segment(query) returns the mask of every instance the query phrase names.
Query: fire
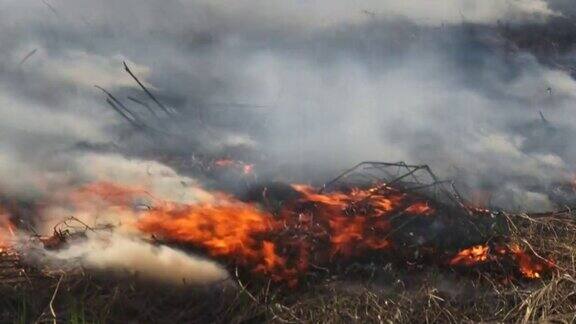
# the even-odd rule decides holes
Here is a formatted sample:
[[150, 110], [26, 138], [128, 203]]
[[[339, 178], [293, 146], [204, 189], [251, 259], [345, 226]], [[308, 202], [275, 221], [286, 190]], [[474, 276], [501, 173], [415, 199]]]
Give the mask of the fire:
[[[113, 211], [133, 220], [129, 225], [140, 232], [168, 242], [199, 250], [231, 267], [238, 267], [257, 275], [268, 277], [273, 281], [295, 286], [312, 265], [329, 267], [333, 262], [346, 261], [356, 257], [363, 257], [400, 248], [391, 237], [394, 229], [392, 220], [401, 217], [435, 217], [437, 207], [423, 198], [383, 185], [366, 189], [358, 188], [322, 193], [307, 185], [291, 185], [295, 195], [279, 204], [279, 208], [273, 211], [263, 208], [267, 203], [245, 202], [222, 192], [209, 192], [196, 188], [200, 193], [197, 203], [180, 203], [155, 197], [144, 188], [128, 188], [109, 183], [94, 183], [74, 191], [69, 197], [77, 212], [107, 213]], [[549, 269], [550, 265], [533, 258], [518, 247], [478, 245], [460, 251], [448, 263], [452, 266], [473, 266], [477, 264], [508, 258], [513, 260], [522, 274], [528, 278], [536, 278]], [[151, 197], [153, 202], [149, 208], [135, 209], [133, 203], [143, 196]], [[263, 199], [269, 199], [263, 194]]]
[[546, 272], [553, 268], [554, 264], [552, 261], [546, 260], [537, 259], [533, 256], [525, 253], [518, 245], [514, 244], [510, 246], [510, 251], [514, 254], [517, 264], [518, 262], [519, 270], [525, 278], [534, 279], [540, 278], [542, 273]]
[[258, 274], [266, 275], [276, 281], [294, 285], [302, 274], [306, 273], [311, 262], [325, 264], [336, 259], [343, 260], [373, 252], [391, 249], [394, 244], [387, 238], [391, 229], [390, 216], [403, 212], [409, 215], [430, 214], [433, 209], [422, 201], [417, 200], [391, 188], [378, 191], [354, 188], [347, 192], [319, 193], [309, 186], [293, 185], [293, 189], [301, 196], [297, 199], [286, 202], [283, 208], [274, 213], [264, 210], [256, 203], [243, 202], [229, 195], [217, 192], [209, 193], [196, 204], [184, 204], [154, 198], [153, 207], [135, 212], [133, 206], [138, 197], [151, 195], [142, 188], [127, 188], [109, 183], [94, 183], [76, 190], [69, 195], [69, 203], [73, 205], [76, 213], [102, 213], [112, 211], [137, 220], [135, 226], [139, 231], [160, 237], [167, 241], [183, 244], [205, 251], [209, 255], [234, 266], [242, 267]]
[[429, 215], [433, 213], [434, 209], [429, 206], [427, 202], [420, 202], [412, 205], [406, 209], [406, 212], [414, 214], [425, 215]]
[[[355, 188], [347, 192], [320, 193], [306, 185], [292, 185], [293, 189], [301, 196], [297, 200], [287, 202], [276, 214], [265, 210], [255, 203], [246, 203], [224, 193], [211, 193], [211, 197], [195, 204], [179, 204], [175, 202], [156, 200], [152, 209], [140, 211], [136, 226], [140, 231], [160, 237], [167, 241], [183, 244], [203, 250], [209, 255], [234, 266], [240, 266], [258, 274], [263, 274], [278, 282], [285, 282], [291, 285], [296, 284], [300, 276], [306, 273], [311, 262], [324, 264], [337, 259], [344, 260], [369, 253], [391, 249], [394, 243], [387, 237], [391, 229], [390, 216], [403, 212], [408, 215], [430, 215], [434, 209], [426, 203], [391, 188], [376, 190]], [[73, 199], [81, 204], [91, 200], [85, 195], [92, 195], [109, 204], [108, 208], [129, 212], [130, 201], [138, 197], [139, 189], [120, 187], [106, 182], [85, 187], [73, 194]]]
[[465, 249], [459, 252], [455, 257], [450, 260], [449, 265], [461, 265], [470, 266], [485, 262], [488, 260], [490, 248], [486, 245], [477, 245], [470, 248]]
[[501, 261], [505, 259], [509, 259], [517, 265], [517, 269], [524, 278], [531, 279], [537, 279], [541, 277], [543, 273], [548, 272], [555, 267], [550, 260], [538, 259], [522, 250], [518, 244], [509, 244], [508, 245], [496, 246], [493, 250], [487, 245], [478, 245], [462, 250], [448, 262], [453, 266], [473, 266], [481, 263]]
[[251, 264], [263, 265], [265, 272], [270, 269], [283, 264], [281, 258], [274, 251], [273, 243], [257, 238], [273, 231], [279, 224], [266, 212], [259, 210], [256, 206], [238, 201], [224, 194], [218, 194], [217, 203], [201, 203], [194, 205], [180, 205], [166, 202], [155, 207], [144, 215], [138, 224], [139, 229], [148, 233], [154, 233], [175, 241], [185, 243], [204, 248], [212, 256], [229, 258], [236, 264], [245, 266]]

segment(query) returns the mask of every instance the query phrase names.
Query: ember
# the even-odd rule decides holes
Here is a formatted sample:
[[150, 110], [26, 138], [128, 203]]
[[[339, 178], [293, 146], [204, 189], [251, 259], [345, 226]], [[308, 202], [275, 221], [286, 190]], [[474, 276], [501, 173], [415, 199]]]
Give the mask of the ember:
[[511, 245], [510, 250], [514, 255], [520, 271], [524, 277], [532, 279], [540, 278], [543, 273], [548, 272], [554, 267], [554, 263], [550, 260], [538, 259], [534, 256], [530, 255], [525, 252], [517, 245]]
[[450, 265], [463, 265], [470, 266], [487, 261], [488, 259], [490, 248], [486, 245], [478, 245], [470, 248], [465, 249], [461, 251], [450, 261]]
[[468, 248], [461, 251], [448, 262], [453, 266], [472, 266], [483, 263], [500, 261], [504, 259], [511, 259], [517, 265], [517, 269], [524, 278], [529, 279], [537, 279], [554, 268], [553, 262], [543, 259], [538, 259], [534, 256], [529, 254], [523, 250], [516, 243], [503, 246], [496, 246], [492, 249], [487, 245], [479, 245]]
[[214, 161], [213, 165], [218, 168], [223, 169], [227, 169], [236, 170], [246, 175], [252, 174], [254, 170], [254, 165], [246, 162], [229, 159], [219, 159]]

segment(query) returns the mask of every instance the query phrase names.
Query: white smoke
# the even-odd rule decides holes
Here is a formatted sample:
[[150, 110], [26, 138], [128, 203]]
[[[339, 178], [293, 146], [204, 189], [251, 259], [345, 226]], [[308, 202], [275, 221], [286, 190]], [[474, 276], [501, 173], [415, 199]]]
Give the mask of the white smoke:
[[[65, 219], [72, 216], [84, 223], [94, 227], [108, 225], [113, 225], [117, 233], [135, 233], [133, 225], [137, 220], [139, 209], [151, 207], [158, 201], [167, 201], [184, 204], [192, 204], [200, 202], [208, 202], [214, 199], [211, 193], [203, 189], [195, 179], [180, 175], [173, 169], [156, 161], [144, 160], [136, 158], [130, 159], [118, 154], [102, 153], [85, 153], [75, 155], [73, 161], [74, 169], [70, 170], [71, 175], [60, 174], [53, 178], [58, 181], [51, 182], [49, 187], [56, 190], [44, 190], [42, 194], [45, 200], [51, 202], [43, 208], [42, 213], [36, 220], [37, 229], [44, 235], [51, 235], [55, 226]], [[86, 206], [81, 208], [69, 201], [69, 197], [85, 184], [94, 184], [96, 183], [109, 183], [122, 188], [135, 189], [140, 192], [124, 211], [119, 211], [107, 202], [96, 199], [83, 201]]]
[[41, 255], [42, 261], [70, 268], [80, 266], [91, 270], [112, 271], [121, 275], [126, 273], [146, 279], [150, 279], [179, 285], [186, 284], [208, 284], [225, 281], [228, 277], [227, 271], [214, 262], [165, 246], [156, 246], [137, 238], [111, 233], [100, 233], [87, 232], [87, 238], [77, 242], [71, 241], [69, 247], [55, 251], [44, 251]]
[[[73, 171], [74, 177], [68, 177], [68, 184], [61, 181], [65, 177], [59, 177], [59, 187], [51, 192], [42, 192], [47, 203], [35, 220], [38, 231], [45, 236], [53, 235], [54, 229], [71, 230], [72, 235], [63, 247], [54, 250], [34, 249], [32, 261], [57, 268], [72, 269], [79, 267], [101, 271], [110, 271], [120, 274], [135, 274], [142, 278], [177, 284], [208, 284], [226, 280], [227, 271], [215, 262], [165, 246], [157, 246], [147, 241], [147, 236], [137, 230], [134, 225], [139, 216], [140, 208], [149, 208], [144, 205], [153, 206], [158, 199], [181, 203], [192, 203], [211, 199], [211, 195], [200, 188], [192, 178], [180, 176], [172, 169], [157, 162], [126, 158], [115, 154], [92, 154], [78, 154], [75, 166], [84, 166]], [[118, 208], [98, 199], [90, 200], [88, 196], [79, 206], [67, 200], [80, 185], [95, 182], [110, 182], [122, 187], [142, 189], [141, 193], [124, 208]], [[24, 244], [20, 247], [27, 250], [30, 245]], [[73, 233], [86, 234], [77, 236]]]
[[[115, 145], [121, 151], [162, 150], [161, 144], [145, 140], [125, 141], [135, 131], [105, 103], [103, 96], [93, 85], [103, 86], [125, 101], [127, 96], [146, 98], [122, 68], [121, 61], [127, 61], [135, 73], [166, 102], [185, 112], [178, 130], [213, 151], [235, 143], [255, 147], [280, 170], [285, 163], [304, 170], [312, 164], [324, 165], [325, 177], [362, 160], [407, 161], [413, 163], [427, 163], [447, 177], [452, 166], [467, 171], [477, 183], [500, 181], [502, 175], [551, 179], [570, 168], [576, 150], [525, 153], [525, 147], [533, 140], [511, 128], [538, 118], [541, 109], [550, 121], [560, 121], [571, 130], [576, 124], [571, 110], [576, 84], [566, 72], [543, 66], [527, 53], [508, 56], [500, 52], [504, 46], [493, 31], [479, 36], [457, 27], [461, 22], [481, 24], [540, 22], [562, 15], [542, 0], [352, 1], [185, 1], [59, 1], [8, 1], [0, 15], [0, 50], [7, 59], [0, 63], [0, 107], [2, 140], [0, 144], [0, 185], [4, 192], [28, 195], [73, 178], [85, 177], [96, 164], [67, 150], [76, 143]], [[214, 112], [216, 121], [198, 122], [197, 117], [213, 111], [202, 103], [252, 103], [263, 105], [254, 115], [239, 107]], [[186, 154], [197, 150], [186, 143], [178, 147]], [[171, 122], [165, 121], [157, 126], [171, 129]], [[221, 127], [232, 119], [235, 127]], [[164, 185], [179, 187], [175, 180]]]
[[[452, 169], [464, 169], [472, 186], [488, 183], [504, 191], [503, 206], [528, 206], [535, 209], [551, 208], [546, 196], [526, 189], [514, 179], [527, 178], [550, 182], [572, 169], [576, 146], [568, 142], [571, 133], [558, 135], [554, 145], [542, 144], [524, 132], [542, 109], [553, 124], [575, 132], [576, 116], [573, 112], [576, 83], [567, 72], [542, 65], [530, 53], [507, 54], [497, 34], [486, 27], [498, 23], [542, 23], [561, 15], [542, 0], [463, 0], [261, 1], [91, 0], [4, 1], [0, 20], [0, 100], [0, 188], [2, 193], [22, 197], [47, 198], [55, 191], [64, 191], [92, 181], [111, 181], [121, 185], [144, 186], [157, 197], [187, 204], [211, 196], [197, 187], [197, 182], [158, 162], [126, 158], [124, 152], [162, 152], [164, 145], [145, 139], [133, 142], [124, 139], [138, 133], [105, 104], [104, 97], [93, 85], [105, 87], [126, 102], [126, 96], [146, 97], [122, 70], [121, 62], [126, 60], [136, 74], [168, 104], [182, 110], [177, 130], [211, 148], [233, 143], [253, 146], [270, 162], [275, 177], [287, 165], [297, 169], [318, 166], [331, 175], [362, 160], [404, 161], [429, 164], [447, 177]], [[48, 207], [38, 222], [45, 235], [62, 219], [71, 215], [90, 225], [112, 223], [117, 229], [107, 237], [88, 235], [88, 239], [62, 251], [47, 254], [48, 258], [92, 268], [136, 271], [147, 277], [190, 282], [213, 281], [225, 278], [225, 272], [215, 264], [166, 247], [155, 247], [123, 226], [138, 213], [116, 214], [112, 211], [79, 214], [64, 204]], [[220, 112], [203, 103], [254, 103], [262, 106], [255, 112], [233, 108]], [[75, 149], [78, 143], [113, 147], [119, 154], [91, 153]], [[180, 144], [181, 154], [191, 156], [197, 148]], [[298, 180], [310, 180], [312, 171], [304, 171]], [[200, 116], [212, 113], [218, 117], [199, 122]], [[477, 33], [461, 23], [479, 24]], [[166, 119], [158, 125], [171, 129]]]

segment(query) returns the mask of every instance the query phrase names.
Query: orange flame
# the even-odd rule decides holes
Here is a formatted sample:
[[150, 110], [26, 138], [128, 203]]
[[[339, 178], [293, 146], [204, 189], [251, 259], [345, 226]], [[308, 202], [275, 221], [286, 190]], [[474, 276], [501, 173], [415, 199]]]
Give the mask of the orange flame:
[[[321, 194], [308, 186], [294, 184], [293, 188], [303, 196], [292, 205], [286, 206], [276, 216], [261, 210], [254, 205], [238, 202], [232, 197], [220, 194], [216, 204], [202, 204], [186, 207], [176, 218], [164, 208], [156, 209], [141, 220], [139, 228], [145, 232], [158, 234], [177, 241], [190, 243], [205, 248], [212, 256], [223, 256], [237, 264], [253, 267], [253, 271], [270, 275], [275, 281], [286, 281], [290, 284], [295, 284], [298, 276], [308, 269], [310, 254], [315, 253], [316, 258], [327, 260], [335, 257], [344, 258], [360, 255], [369, 251], [382, 250], [391, 247], [391, 242], [385, 238], [391, 227], [387, 216], [401, 207], [405, 195], [392, 191], [388, 196], [375, 194], [367, 190], [354, 189], [349, 195], [340, 192]], [[369, 211], [348, 210], [354, 203], [366, 199]], [[327, 242], [331, 248], [323, 251], [312, 251], [314, 246], [313, 242]], [[431, 208], [408, 207], [407, 211], [412, 213], [429, 212]], [[229, 231], [221, 231], [218, 224], [229, 227]], [[314, 205], [298, 213], [302, 205]], [[216, 240], [221, 244], [215, 247], [209, 242]], [[186, 218], [186, 225], [179, 222], [181, 216]], [[228, 248], [222, 252], [220, 246]], [[212, 224], [203, 227], [199, 224]]]
[[[138, 211], [139, 217], [135, 225], [140, 231], [158, 236], [168, 241], [186, 244], [203, 250], [208, 254], [229, 263], [269, 277], [275, 281], [296, 284], [300, 276], [307, 271], [312, 257], [315, 262], [327, 262], [335, 258], [346, 259], [373, 251], [380, 251], [392, 248], [393, 244], [387, 237], [391, 229], [390, 216], [402, 212], [414, 215], [430, 215], [434, 209], [425, 203], [391, 188], [376, 191], [368, 189], [354, 189], [349, 192], [319, 193], [309, 186], [294, 184], [293, 189], [300, 194], [300, 198], [286, 203], [276, 214], [263, 210], [256, 203], [246, 203], [224, 193], [210, 193], [210, 198], [194, 204], [184, 204], [155, 199], [154, 208]], [[94, 200], [107, 204], [106, 207], [125, 213], [134, 213], [131, 207], [135, 199], [145, 193], [143, 189], [122, 187], [109, 183], [96, 183], [83, 187], [70, 195], [72, 202], [80, 209], [90, 207]]]
[[530, 255], [524, 252], [518, 245], [514, 244], [510, 246], [510, 251], [514, 254], [519, 270], [525, 278], [534, 279], [540, 278], [542, 273], [547, 272], [555, 266], [553, 262], [549, 260], [536, 259], [535, 257]]
[[491, 261], [498, 261], [507, 258], [511, 259], [517, 266], [517, 268], [524, 278], [531, 279], [539, 279], [543, 273], [548, 272], [554, 268], [554, 263], [548, 260], [542, 259], [538, 259], [522, 250], [517, 244], [508, 244], [510, 245], [496, 246], [492, 254], [489, 245], [479, 245], [468, 248], [461, 251], [449, 261], [449, 265], [456, 266], [460, 265], [465, 266], [472, 266]]
[[[380, 187], [376, 190], [355, 188], [348, 191], [321, 193], [306, 185], [292, 185], [299, 197], [282, 203], [280, 208], [273, 213], [261, 208], [259, 204], [243, 202], [227, 194], [216, 192], [203, 192], [199, 202], [191, 204], [178, 203], [153, 197], [142, 188], [126, 188], [110, 183], [95, 183], [76, 190], [69, 198], [79, 210], [103, 206], [107, 211], [111, 210], [133, 218], [135, 228], [144, 233], [151, 234], [169, 242], [184, 244], [203, 251], [209, 255], [227, 263], [270, 278], [274, 281], [295, 285], [312, 264], [325, 265], [333, 261], [344, 260], [396, 248], [393, 241], [389, 239], [392, 229], [391, 217], [401, 215], [432, 217], [436, 211], [428, 202], [420, 198], [389, 187]], [[449, 261], [450, 266], [473, 266], [484, 262], [497, 261], [504, 257], [515, 261], [521, 274], [528, 278], [537, 278], [552, 266], [525, 253], [518, 247], [478, 245], [462, 250]], [[154, 206], [136, 211], [132, 204], [143, 195], [153, 198]]]
[[461, 265], [470, 266], [485, 262], [488, 260], [490, 248], [486, 245], [477, 245], [472, 247], [465, 249], [459, 252], [455, 257], [450, 260], [449, 265]]

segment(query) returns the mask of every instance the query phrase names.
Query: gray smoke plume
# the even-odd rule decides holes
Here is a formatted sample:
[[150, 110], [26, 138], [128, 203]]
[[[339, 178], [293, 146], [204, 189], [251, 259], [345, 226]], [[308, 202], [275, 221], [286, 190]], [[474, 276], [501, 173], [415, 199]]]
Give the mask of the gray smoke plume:
[[[225, 155], [234, 147], [247, 157], [262, 161], [262, 178], [291, 181], [324, 181], [346, 167], [364, 160], [404, 161], [429, 164], [443, 177], [455, 177], [462, 187], [486, 189], [499, 192], [493, 204], [500, 207], [521, 207], [525, 201], [538, 201], [534, 209], [552, 208], [547, 196], [536, 187], [563, 180], [572, 173], [576, 151], [570, 140], [576, 127], [576, 120], [572, 112], [576, 83], [566, 70], [545, 63], [528, 49], [518, 49], [500, 31], [504, 28], [520, 28], [524, 25], [545, 26], [554, 21], [571, 18], [570, 4], [562, 1], [527, 0], [357, 1], [210, 1], [202, 0], [180, 1], [108, 1], [29, 0], [4, 2], [0, 14], [0, 115], [0, 186], [7, 195], [38, 196], [50, 188], [67, 183], [81, 182], [90, 164], [83, 163], [85, 152], [115, 152], [128, 157], [153, 158], [176, 153], [192, 161], [194, 154]], [[107, 105], [105, 95], [93, 85], [102, 86], [144, 119], [155, 135], [145, 135]], [[154, 104], [122, 68], [124, 60], [163, 104], [179, 112], [177, 118], [169, 118]], [[128, 96], [152, 106], [159, 115], [158, 119]], [[568, 51], [556, 55], [569, 60], [574, 54]]]

